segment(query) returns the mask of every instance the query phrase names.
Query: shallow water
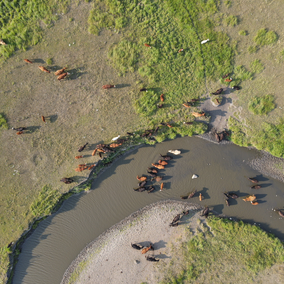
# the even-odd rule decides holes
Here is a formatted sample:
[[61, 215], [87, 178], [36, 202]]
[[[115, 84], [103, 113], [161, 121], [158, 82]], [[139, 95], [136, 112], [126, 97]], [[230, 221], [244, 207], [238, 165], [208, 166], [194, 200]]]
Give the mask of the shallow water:
[[[283, 183], [264, 176], [249, 167], [247, 162], [260, 154], [256, 151], [232, 145], [218, 145], [196, 137], [192, 138], [186, 137], [164, 142], [154, 146], [148, 146], [142, 147], [121, 158], [115, 162], [95, 180], [89, 193], [83, 193], [72, 197], [62, 205], [59, 211], [42, 222], [35, 231], [24, 243], [16, 268], [13, 283], [30, 283], [51, 284], [60, 283], [64, 272], [84, 247], [103, 232], [135, 211], [147, 205], [160, 200], [169, 199], [177, 199], [195, 189], [204, 196], [204, 200], [200, 202], [197, 195], [188, 201], [208, 206], [216, 212], [234, 218], [238, 218], [251, 223], [257, 223], [260, 227], [277, 235], [280, 239], [284, 240], [284, 220], [271, 209], [284, 206]], [[182, 154], [174, 158], [164, 170], [159, 170], [165, 185], [164, 191], [158, 191], [158, 182], [156, 192], [151, 194], [134, 192], [132, 188], [137, 187], [136, 175], [146, 174], [146, 169], [159, 160], [159, 153], [166, 154], [168, 149], [180, 149]], [[258, 207], [239, 199], [230, 201], [232, 206], [226, 207], [224, 200], [223, 191], [233, 191], [242, 196], [252, 193], [256, 194], [259, 203]], [[247, 177], [257, 177], [263, 187], [258, 190], [249, 189], [252, 184]], [[190, 178], [196, 173], [199, 177], [195, 179]]]

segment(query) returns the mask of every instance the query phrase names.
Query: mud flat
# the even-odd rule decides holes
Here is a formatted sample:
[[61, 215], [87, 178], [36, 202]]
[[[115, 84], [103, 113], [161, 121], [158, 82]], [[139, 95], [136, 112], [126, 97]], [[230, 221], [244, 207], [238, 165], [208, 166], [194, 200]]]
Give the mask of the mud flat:
[[[157, 283], [164, 275], [163, 271], [169, 264], [172, 258], [172, 250], [173, 246], [178, 246], [184, 240], [185, 232], [197, 226], [197, 219], [204, 220], [199, 213], [202, 208], [200, 205], [181, 201], [165, 200], [145, 207], [134, 213], [109, 229], [88, 245], [84, 249], [71, 264], [65, 273], [61, 284], [74, 283], [128, 283], [130, 284], [146, 282], [151, 283]], [[145, 255], [131, 247], [131, 243], [138, 243], [144, 246], [148, 246], [151, 241], [155, 251], [150, 250], [146, 255], [153, 256], [159, 260], [159, 262], [150, 262], [145, 259]], [[190, 210], [189, 214], [182, 217], [180, 225], [176, 227], [170, 227], [169, 224], [177, 214], [181, 213], [186, 210]]]

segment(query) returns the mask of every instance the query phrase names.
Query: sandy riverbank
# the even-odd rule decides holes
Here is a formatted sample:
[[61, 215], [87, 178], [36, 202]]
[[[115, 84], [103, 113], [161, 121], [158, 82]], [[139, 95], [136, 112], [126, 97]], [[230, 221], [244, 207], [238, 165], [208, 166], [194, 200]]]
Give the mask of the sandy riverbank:
[[[194, 231], [197, 225], [197, 220], [200, 219], [204, 221], [204, 217], [200, 217], [200, 212], [202, 208], [199, 205], [181, 201], [166, 200], [145, 207], [131, 215], [102, 234], [85, 248], [72, 263], [65, 273], [61, 284], [74, 283], [109, 283], [127, 283], [132, 284], [145, 282], [150, 283], [156, 283], [163, 278], [164, 273], [172, 258], [172, 248], [179, 246], [187, 234], [185, 232], [189, 230]], [[160, 262], [152, 262], [146, 261], [145, 256], [138, 250], [132, 248], [130, 243], [137, 243], [147, 247], [151, 241], [154, 247], [154, 251], [150, 251], [145, 255], [155, 256]], [[181, 213], [186, 210], [190, 210], [190, 213], [182, 218], [181, 223], [178, 227], [170, 227], [169, 224], [178, 213]]]

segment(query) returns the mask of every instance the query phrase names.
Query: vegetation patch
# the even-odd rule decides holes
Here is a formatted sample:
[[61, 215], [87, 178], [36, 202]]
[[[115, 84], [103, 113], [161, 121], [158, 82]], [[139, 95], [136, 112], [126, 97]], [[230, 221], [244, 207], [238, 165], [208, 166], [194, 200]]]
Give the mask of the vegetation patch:
[[258, 97], [256, 96], [250, 100], [248, 107], [250, 111], [254, 114], [259, 115], [267, 115], [268, 112], [272, 111], [275, 107], [274, 100], [274, 96], [272, 95], [266, 95], [263, 97]]
[[248, 33], [246, 30], [240, 30], [239, 33], [239, 35], [245, 36], [249, 34]]
[[239, 85], [242, 82], [248, 80], [252, 80], [253, 78], [253, 73], [247, 70], [244, 66], [240, 65], [241, 66], [236, 66], [234, 70], [234, 74], [233, 78], [234, 82], [235, 85]]
[[[137, 113], [147, 118], [149, 125], [153, 126], [161, 121], [175, 123], [176, 127], [159, 136], [158, 141], [164, 137], [174, 137], [178, 133], [195, 133], [198, 129], [203, 131], [206, 126], [196, 127], [194, 131], [176, 130], [178, 126], [186, 113], [181, 110], [183, 103], [199, 97], [206, 92], [205, 79], [216, 80], [221, 77], [223, 73], [232, 71], [233, 50], [229, 43], [229, 39], [226, 34], [214, 31], [216, 24], [212, 16], [218, 12], [217, 1], [165, 1], [161, 2], [155, 1], [142, 2], [138, 5], [129, 0], [122, 1], [112, 1], [96, 2], [89, 18], [89, 30], [94, 30], [97, 35], [102, 28], [117, 29], [116, 22], [120, 19], [124, 19], [123, 28], [127, 23], [127, 29], [121, 29], [122, 35], [120, 41], [112, 46], [108, 53], [111, 62], [119, 71], [121, 75], [131, 72], [138, 71], [144, 81], [143, 86], [150, 90], [146, 93], [133, 95], [133, 100]], [[159, 101], [159, 97], [163, 92], [165, 100], [163, 103]], [[210, 38], [208, 43], [201, 45], [201, 40]], [[157, 109], [157, 104], [162, 104], [161, 108]], [[107, 18], [102, 16], [107, 14]]]
[[239, 21], [238, 17], [233, 15], [232, 15], [225, 17], [223, 21], [223, 24], [226, 26], [234, 26], [238, 25]]
[[55, 10], [59, 13], [65, 13], [69, 4], [69, 0], [55, 1], [57, 0], [45, 0], [41, 1], [27, 0], [15, 0], [13, 1], [1, 1], [0, 6], [0, 37], [7, 44], [0, 46], [0, 60], [11, 56], [15, 50], [25, 50], [30, 46], [35, 45], [42, 39], [42, 29], [39, 25], [42, 23], [49, 28], [55, 20], [59, 19], [57, 15], [55, 15]]
[[254, 45], [255, 46], [249, 46], [248, 49], [249, 54], [256, 53], [258, 50], [259, 49], [258, 46]]
[[256, 59], [250, 63], [250, 68], [253, 73], [259, 73], [263, 71], [264, 67], [260, 60], [258, 59]]
[[[284, 254], [283, 245], [280, 240], [256, 226], [243, 223], [242, 221], [236, 222], [211, 216], [206, 223], [209, 227], [203, 226], [201, 232], [190, 238], [188, 242], [184, 243], [182, 247], [183, 255], [183, 269], [178, 273], [170, 270], [167, 276], [161, 283], [191, 283], [195, 280], [200, 280], [200, 283], [218, 283], [223, 282], [220, 277], [225, 277], [225, 282], [235, 281], [237, 283], [241, 283], [254, 276], [259, 272], [276, 264], [281, 264], [284, 260]], [[242, 273], [237, 272], [242, 270]], [[237, 267], [241, 269], [234, 269]]]
[[0, 129], [8, 129], [8, 125], [5, 117], [4, 114], [0, 113]]
[[49, 185], [45, 185], [39, 193], [37, 197], [33, 202], [30, 207], [32, 213], [35, 217], [40, 218], [38, 217], [43, 217], [50, 214], [59, 200], [60, 194], [57, 190], [53, 190], [51, 186]]
[[261, 46], [266, 45], [272, 44], [276, 42], [278, 39], [278, 35], [273, 31], [268, 31], [267, 29], [263, 28], [258, 31], [256, 36], [255, 36], [254, 40], [256, 44]]

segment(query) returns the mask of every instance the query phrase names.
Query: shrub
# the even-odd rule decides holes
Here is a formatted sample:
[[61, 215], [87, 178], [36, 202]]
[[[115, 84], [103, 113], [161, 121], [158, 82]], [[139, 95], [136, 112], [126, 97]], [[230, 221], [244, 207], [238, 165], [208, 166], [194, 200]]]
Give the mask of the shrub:
[[52, 58], [48, 58], [47, 60], [46, 58], [46, 62], [48, 65], [52, 65], [53, 63], [53, 59]]
[[249, 34], [248, 33], [246, 30], [240, 30], [239, 33], [239, 35], [245, 36]]
[[159, 95], [153, 91], [151, 90], [146, 91], [148, 92], [142, 92], [142, 96], [141, 94], [139, 98], [135, 103], [135, 107], [138, 114], [139, 113], [144, 116], [150, 116], [154, 114], [157, 109], [157, 104], [159, 101]]
[[0, 112], [0, 129], [8, 129], [8, 125], [6, 120], [4, 114], [1, 114]]
[[254, 114], [259, 115], [267, 115], [268, 112], [272, 111], [275, 107], [274, 100], [274, 96], [272, 95], [267, 95], [263, 97], [254, 97], [249, 103], [248, 107], [250, 111]]
[[224, 3], [228, 9], [229, 8], [230, 8], [232, 4], [230, 0], [226, 0]]
[[45, 185], [39, 193], [35, 200], [33, 202], [30, 207], [31, 210], [33, 215], [38, 218], [39, 217], [43, 217], [50, 214], [58, 201], [60, 194], [57, 190], [53, 190], [51, 186], [49, 185]]
[[247, 70], [246, 69], [244, 66], [236, 66], [234, 70], [234, 80], [235, 84], [238, 84], [242, 82], [243, 81], [248, 80], [252, 80], [253, 78], [253, 74]]
[[237, 25], [239, 21], [237, 16], [231, 15], [225, 18], [224, 19], [223, 21], [224, 25], [229, 26], [235, 26]]
[[249, 46], [248, 49], [248, 51], [250, 54], [255, 53], [258, 51], [258, 46]]
[[278, 39], [278, 38], [277, 34], [273, 31], [266, 31], [268, 30], [263, 28], [258, 31], [256, 37], [255, 35], [254, 41], [259, 45], [267, 45], [275, 43]]
[[252, 71], [252, 72], [257, 73], [261, 73], [259, 72], [263, 71], [264, 67], [262, 63], [261, 63], [259, 59], [256, 59], [250, 63], [250, 67]]

